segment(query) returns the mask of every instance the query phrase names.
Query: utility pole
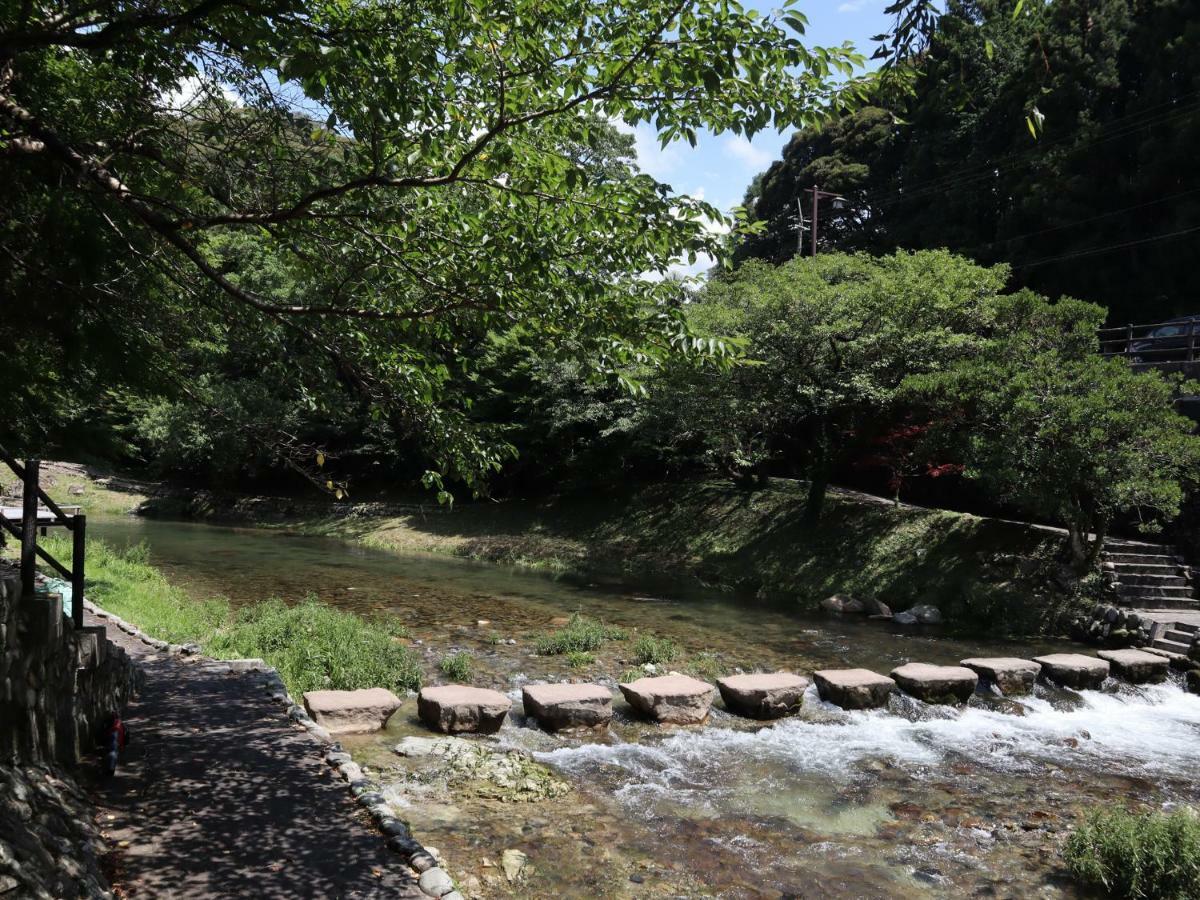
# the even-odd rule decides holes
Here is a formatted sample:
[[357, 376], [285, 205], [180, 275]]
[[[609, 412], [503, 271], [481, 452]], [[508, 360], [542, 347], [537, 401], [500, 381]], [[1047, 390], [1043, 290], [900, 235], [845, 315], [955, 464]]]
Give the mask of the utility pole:
[[798, 221], [797, 230], [797, 234], [796, 257], [802, 256], [803, 246], [803, 238], [805, 227], [805, 221], [803, 211], [803, 199], [798, 196], [796, 200]]
[[[842, 208], [845, 204], [844, 198], [838, 194], [820, 190], [819, 186], [814, 185], [814, 187], [806, 190], [812, 194], [811, 239], [811, 255], [815, 257], [818, 252], [818, 230], [819, 200], [823, 198], [833, 198], [835, 208]], [[797, 201], [799, 207], [801, 202], [799, 197]], [[798, 254], [801, 246], [798, 241]]]

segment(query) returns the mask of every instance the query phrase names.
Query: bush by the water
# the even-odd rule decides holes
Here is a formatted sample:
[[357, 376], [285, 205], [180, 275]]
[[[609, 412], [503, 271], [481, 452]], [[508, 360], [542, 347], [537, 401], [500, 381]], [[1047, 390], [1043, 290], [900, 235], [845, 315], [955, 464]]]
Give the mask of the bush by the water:
[[540, 635], [536, 641], [536, 652], [541, 655], [557, 655], [574, 652], [589, 652], [597, 650], [606, 642], [612, 640], [622, 640], [626, 638], [626, 632], [619, 628], [609, 626], [575, 612], [570, 618], [567, 624], [556, 631]]
[[633, 650], [635, 660], [640, 664], [653, 664], [657, 665], [668, 663], [676, 659], [679, 653], [679, 646], [669, 638], [657, 638], [652, 635], [642, 635], [635, 644]]
[[1119, 810], [1095, 810], [1070, 837], [1064, 849], [1064, 857], [1073, 875], [1084, 884], [1105, 890], [1111, 897], [1141, 900], [1191, 900], [1200, 896], [1200, 816], [1186, 808], [1167, 813], [1154, 811], [1140, 814]]
[[233, 658], [259, 657], [276, 667], [293, 694], [320, 689], [347, 690], [382, 686], [391, 690], [417, 690], [421, 683], [421, 672], [411, 652], [395, 639], [405, 636], [401, 625], [384, 620], [366, 620], [348, 612], [332, 608], [311, 597], [291, 607], [279, 600], [269, 600], [239, 609], [228, 627], [220, 630], [204, 648], [213, 656]]
[[[384, 620], [367, 620], [309, 598], [291, 607], [279, 600], [270, 600], [232, 611], [226, 599], [195, 600], [150, 565], [144, 545], [120, 550], [100, 541], [87, 542], [87, 594], [89, 599], [154, 636], [173, 643], [198, 642], [206, 654], [219, 658], [260, 657], [278, 670], [293, 697], [314, 689], [349, 689], [380, 686], [395, 690], [419, 689], [422, 675], [413, 654], [396, 640], [405, 634], [402, 625]], [[45, 542], [52, 553], [69, 555], [69, 545], [61, 538], [49, 538]]]
[[440, 671], [453, 682], [462, 683], [470, 681], [473, 667], [473, 661], [470, 653], [462, 651], [442, 657], [439, 666]]

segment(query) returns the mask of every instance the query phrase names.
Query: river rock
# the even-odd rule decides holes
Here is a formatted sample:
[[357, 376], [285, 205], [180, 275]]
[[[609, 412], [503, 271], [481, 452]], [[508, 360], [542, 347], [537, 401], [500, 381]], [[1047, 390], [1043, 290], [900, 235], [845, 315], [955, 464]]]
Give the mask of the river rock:
[[820, 605], [824, 610], [834, 613], [860, 614], [866, 611], [863, 602], [856, 598], [843, 594], [836, 594], [822, 600]]
[[1100, 650], [1097, 655], [1109, 663], [1116, 674], [1133, 683], [1162, 682], [1167, 678], [1170, 661], [1158, 655], [1135, 649], [1119, 649], [1117, 650]]
[[[917, 624], [922, 624], [929, 625], [942, 623], [943, 619], [941, 612], [937, 607], [926, 604], [919, 604], [912, 607], [907, 611], [907, 615], [913, 617]], [[899, 616], [904, 614], [899, 614], [894, 620], [899, 622]], [[912, 624], [906, 622], [903, 624]]]
[[511, 700], [503, 694], [493, 690], [463, 685], [443, 685], [421, 689], [418, 698], [418, 713], [421, 720], [432, 729], [446, 733], [460, 733], [469, 732], [491, 734], [500, 729], [511, 706]]
[[1074, 689], [1099, 688], [1109, 673], [1109, 663], [1105, 660], [1081, 654], [1059, 653], [1032, 658], [1042, 667], [1042, 676], [1058, 684]]
[[905, 692], [927, 703], [950, 704], [966, 702], [974, 692], [978, 681], [978, 675], [972, 669], [960, 666], [944, 666], [915, 662], [900, 666], [892, 670], [891, 676]]
[[893, 679], [862, 668], [815, 671], [813, 677], [821, 699], [846, 709], [865, 709], [886, 705], [888, 697], [897, 687]]
[[619, 687], [627, 702], [639, 712], [660, 722], [675, 724], [695, 724], [703, 722], [707, 718], [715, 692], [712, 686], [705, 682], [679, 674], [672, 674], [664, 676], [640, 678], [631, 683], [620, 683]]
[[392, 692], [382, 688], [372, 688], [348, 691], [326, 690], [311, 691], [303, 694], [303, 701], [308, 713], [316, 723], [332, 734], [365, 733], [381, 729], [389, 718], [402, 703]]
[[507, 880], [511, 883], [517, 882], [521, 877], [527, 865], [528, 857], [524, 852], [518, 849], [505, 849], [501, 856], [501, 867]]
[[717, 686], [726, 706], [730, 711], [755, 719], [774, 719], [792, 714], [799, 710], [803, 695], [809, 684], [809, 679], [791, 673], [778, 672], [767, 674], [741, 674], [718, 679]]
[[996, 685], [1003, 695], [1025, 694], [1031, 691], [1041, 670], [1041, 666], [1034, 661], [1015, 658], [999, 657], [995, 658], [973, 658], [962, 660], [960, 665], [973, 671], [981, 678]]
[[454, 890], [454, 884], [449, 875], [442, 868], [434, 867], [427, 870], [420, 875], [418, 882], [419, 886], [423, 892], [432, 897], [441, 897], [448, 894]]
[[526, 714], [536, 718], [543, 727], [551, 731], [573, 728], [602, 728], [607, 726], [612, 716], [612, 695], [608, 689], [596, 684], [540, 684], [523, 687], [523, 704]]

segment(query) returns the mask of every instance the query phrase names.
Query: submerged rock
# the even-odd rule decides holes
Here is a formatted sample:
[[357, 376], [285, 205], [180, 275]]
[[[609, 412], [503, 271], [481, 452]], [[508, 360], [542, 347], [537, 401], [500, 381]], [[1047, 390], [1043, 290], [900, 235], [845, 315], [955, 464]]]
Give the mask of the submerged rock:
[[1109, 663], [1105, 660], [1080, 654], [1060, 653], [1036, 657], [1032, 660], [1042, 666], [1042, 676], [1058, 684], [1074, 689], [1099, 688], [1109, 673]]
[[730, 711], [755, 719], [773, 719], [789, 715], [799, 710], [804, 692], [810, 683], [808, 679], [791, 673], [779, 672], [767, 674], [744, 674], [718, 679], [717, 685], [726, 706]]
[[540, 684], [523, 687], [523, 704], [526, 714], [536, 718], [543, 727], [552, 731], [574, 728], [604, 728], [612, 718], [612, 696], [609, 690], [599, 685], [591, 684]]
[[861, 668], [816, 671], [812, 674], [821, 699], [847, 709], [869, 709], [885, 705], [889, 695], [896, 689], [896, 683], [892, 678]]
[[923, 663], [909, 663], [892, 670], [891, 676], [905, 692], [927, 703], [949, 704], [966, 702], [974, 692], [978, 679], [976, 672], [969, 668], [960, 666], [942, 666]]
[[926, 604], [918, 604], [905, 611], [894, 615], [892, 620], [898, 624], [924, 624], [929, 625], [943, 623], [943, 616], [937, 607]]
[[973, 658], [962, 660], [960, 665], [973, 671], [981, 678], [995, 685], [1003, 695], [1025, 694], [1031, 691], [1041, 670], [1041, 666], [1034, 661], [1017, 658], [996, 657], [992, 658]]
[[418, 710], [421, 720], [432, 729], [448, 733], [475, 733], [492, 734], [500, 729], [511, 706], [511, 700], [497, 691], [462, 685], [445, 685], [423, 688], [418, 695]]
[[324, 690], [306, 692], [303, 696], [304, 705], [313, 720], [332, 734], [366, 733], [383, 728], [387, 720], [401, 705], [401, 700], [383, 687], [350, 691]]
[[501, 867], [507, 880], [511, 883], [517, 882], [522, 876], [525, 871], [528, 861], [528, 856], [522, 851], [518, 849], [505, 849], [501, 857]]
[[653, 678], [640, 678], [631, 683], [621, 683], [619, 687], [627, 702], [637, 711], [660, 722], [674, 724], [699, 724], [707, 718], [715, 692], [712, 685], [684, 675], [672, 674]]

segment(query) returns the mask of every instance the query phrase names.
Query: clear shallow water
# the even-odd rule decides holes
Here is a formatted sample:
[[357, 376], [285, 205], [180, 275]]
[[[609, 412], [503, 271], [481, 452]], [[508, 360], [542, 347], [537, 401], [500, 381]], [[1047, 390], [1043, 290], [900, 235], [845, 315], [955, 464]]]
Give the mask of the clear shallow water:
[[[706, 650], [727, 665], [810, 671], [823, 666], [861, 665], [883, 671], [910, 659], [948, 663], [970, 655], [1030, 655], [1063, 645], [973, 641], [889, 629], [877, 623], [822, 618], [706, 590], [684, 579], [649, 585], [588, 585], [443, 557], [402, 557], [327, 540], [252, 530], [122, 519], [93, 528], [112, 543], [148, 542], [152, 561], [198, 596], [223, 594], [238, 602], [272, 596], [296, 599], [311, 592], [330, 603], [363, 612], [395, 616], [409, 625], [430, 680], [437, 680], [436, 661], [451, 649], [470, 649], [478, 659], [477, 683], [490, 683], [517, 698], [509, 726], [478, 746], [529, 753], [572, 787], [567, 795], [531, 803], [486, 796], [390, 752], [401, 736], [423, 734], [410, 700], [383, 736], [345, 742], [398, 787], [393, 794], [421, 840], [442, 850], [455, 878], [486, 896], [549, 897], [854, 897], [1075, 896], [1057, 857], [1061, 841], [1081, 810], [1100, 804], [1200, 801], [1200, 700], [1174, 684], [1137, 688], [1110, 682], [1104, 690], [1079, 693], [1043, 689], [1019, 701], [976, 698], [962, 710], [939, 708], [896, 696], [887, 710], [849, 714], [820, 702], [811, 690], [801, 716], [765, 726], [729, 715], [717, 706], [707, 726], [667, 730], [636, 720], [620, 700], [608, 735], [561, 737], [544, 734], [520, 715], [519, 685], [530, 679], [614, 677], [630, 665], [628, 643], [608, 647], [589, 670], [569, 671], [561, 659], [532, 656], [533, 637], [573, 610], [677, 640], [690, 655]], [[519, 884], [509, 884], [492, 865], [508, 847], [526, 852], [535, 871]]]

